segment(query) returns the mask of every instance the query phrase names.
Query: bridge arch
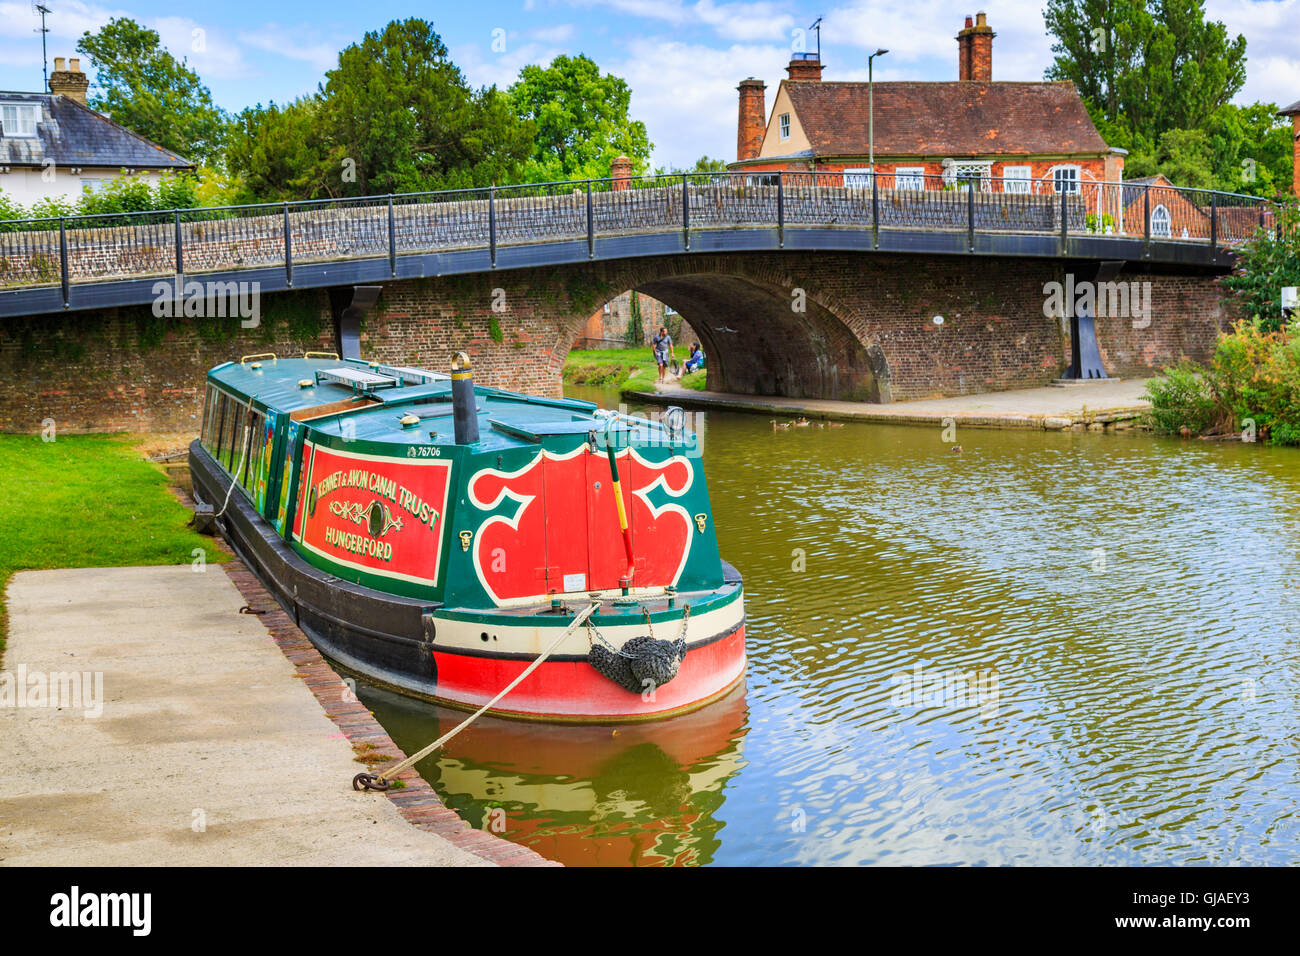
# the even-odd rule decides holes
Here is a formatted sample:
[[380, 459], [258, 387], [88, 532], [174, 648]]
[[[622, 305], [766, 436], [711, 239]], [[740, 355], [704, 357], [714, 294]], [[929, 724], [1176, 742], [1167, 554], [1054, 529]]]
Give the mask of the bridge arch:
[[[888, 401], [888, 366], [882, 348], [868, 346], [844, 317], [851, 314], [844, 304], [827, 295], [823, 284], [808, 281], [750, 257], [721, 255], [630, 260], [618, 266], [598, 266], [600, 287], [616, 294], [630, 288], [659, 300], [679, 312], [697, 334], [708, 357], [708, 389], [760, 395], [821, 398], [875, 402]], [[559, 332], [556, 348], [560, 363], [581, 326], [585, 301]]]

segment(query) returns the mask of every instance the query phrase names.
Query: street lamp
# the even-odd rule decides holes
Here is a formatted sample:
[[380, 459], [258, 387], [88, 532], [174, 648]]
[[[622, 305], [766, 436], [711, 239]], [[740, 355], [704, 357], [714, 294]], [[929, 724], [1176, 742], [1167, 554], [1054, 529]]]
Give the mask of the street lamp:
[[869, 55], [868, 59], [869, 75], [869, 164], [874, 182], [875, 171], [874, 166], [874, 95], [873, 62], [875, 57], [884, 55], [890, 51], [886, 49], [879, 49], [874, 53]]

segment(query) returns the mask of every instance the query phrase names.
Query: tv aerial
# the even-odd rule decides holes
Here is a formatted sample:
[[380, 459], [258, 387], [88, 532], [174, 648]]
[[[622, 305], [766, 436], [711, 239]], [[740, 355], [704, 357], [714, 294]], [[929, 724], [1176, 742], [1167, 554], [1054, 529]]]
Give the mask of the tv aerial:
[[46, 16], [51, 13], [50, 9], [38, 0], [32, 0], [32, 12], [41, 18], [41, 27], [35, 31], [41, 33], [42, 45], [43, 75], [43, 82], [42, 91], [48, 90], [48, 59], [46, 49], [46, 35], [50, 31], [46, 24]]

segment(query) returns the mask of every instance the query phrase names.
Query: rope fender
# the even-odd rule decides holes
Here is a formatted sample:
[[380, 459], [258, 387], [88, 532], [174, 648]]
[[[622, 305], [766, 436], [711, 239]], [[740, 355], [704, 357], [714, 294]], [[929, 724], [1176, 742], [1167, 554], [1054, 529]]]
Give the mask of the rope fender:
[[690, 611], [689, 604], [684, 609], [680, 636], [676, 640], [654, 639], [648, 611], [642, 611], [650, 635], [634, 637], [626, 641], [621, 648], [616, 649], [599, 632], [589, 619], [587, 625], [594, 638], [588, 653], [588, 663], [600, 674], [631, 693], [643, 693], [664, 686], [676, 677], [687, 653], [686, 634]]

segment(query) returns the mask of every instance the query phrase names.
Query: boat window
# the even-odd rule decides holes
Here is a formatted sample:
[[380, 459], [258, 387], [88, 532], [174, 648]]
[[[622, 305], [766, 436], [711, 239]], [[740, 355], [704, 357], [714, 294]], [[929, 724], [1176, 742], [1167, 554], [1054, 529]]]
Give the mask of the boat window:
[[213, 451], [213, 458], [221, 463], [223, 457], [223, 451], [230, 440], [229, 399], [224, 393], [219, 393], [217, 403], [217, 436]]

